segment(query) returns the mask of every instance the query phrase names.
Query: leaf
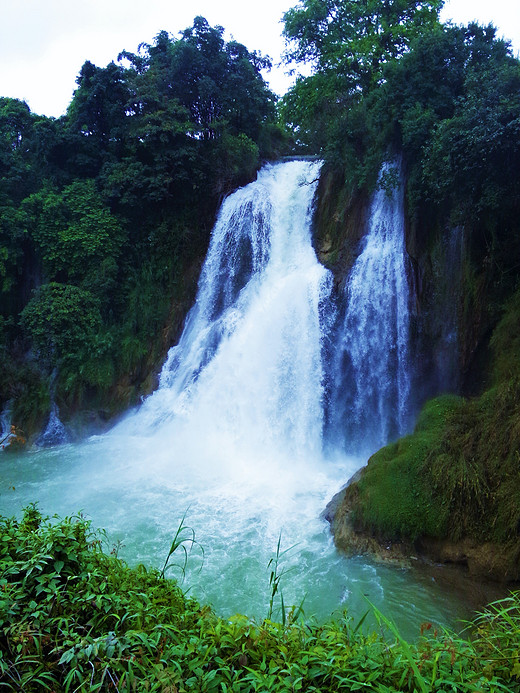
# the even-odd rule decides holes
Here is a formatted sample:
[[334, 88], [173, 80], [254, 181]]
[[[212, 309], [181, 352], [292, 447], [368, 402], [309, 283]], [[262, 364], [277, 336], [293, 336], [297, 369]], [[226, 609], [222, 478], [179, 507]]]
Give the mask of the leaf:
[[414, 673], [416, 681], [419, 685], [420, 689], [423, 693], [429, 693], [429, 689], [417, 666], [410, 647], [406, 641], [401, 637], [395, 625], [385, 616], [379, 611], [375, 605], [371, 603], [369, 599], [365, 597], [366, 600], [370, 605], [378, 620], [383, 621], [395, 636], [399, 642]]
[[59, 664], [69, 663], [75, 656], [75, 648], [70, 648], [70, 649], [64, 652], [61, 657], [58, 663]]

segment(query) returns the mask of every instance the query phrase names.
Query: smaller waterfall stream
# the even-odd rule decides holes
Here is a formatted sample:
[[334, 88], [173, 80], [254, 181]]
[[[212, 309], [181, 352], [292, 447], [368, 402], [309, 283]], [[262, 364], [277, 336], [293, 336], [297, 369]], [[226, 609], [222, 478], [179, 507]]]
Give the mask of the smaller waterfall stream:
[[0, 414], [0, 441], [9, 434], [11, 424], [12, 406], [13, 402], [10, 399], [5, 405], [3, 409]]
[[36, 441], [36, 445], [43, 447], [47, 447], [64, 444], [70, 441], [70, 437], [66, 429], [59, 416], [59, 409], [55, 402], [52, 402], [46, 426], [45, 428]]
[[397, 164], [386, 164], [381, 171], [380, 182], [393, 171], [398, 173], [397, 182], [388, 190], [381, 186], [374, 194], [371, 206], [368, 231], [362, 242], [362, 249], [351, 271], [346, 288], [346, 298], [339, 322], [336, 350], [332, 361], [331, 378], [333, 383], [331, 399], [331, 436], [335, 444], [340, 444], [345, 450], [366, 456], [392, 439], [404, 434], [411, 424], [410, 398], [412, 364], [409, 346], [409, 328], [411, 301], [405, 244], [403, 205], [403, 185]]

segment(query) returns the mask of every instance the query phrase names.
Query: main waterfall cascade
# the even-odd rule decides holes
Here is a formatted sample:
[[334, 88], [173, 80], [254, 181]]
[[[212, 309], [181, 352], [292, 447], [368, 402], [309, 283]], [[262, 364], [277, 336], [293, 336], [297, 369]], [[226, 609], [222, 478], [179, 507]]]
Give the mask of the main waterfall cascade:
[[331, 324], [334, 309], [331, 300], [332, 278], [330, 273], [318, 263], [311, 241], [312, 204], [320, 163], [291, 162], [264, 168], [256, 181], [231, 195], [224, 203], [214, 230], [200, 280], [197, 300], [187, 318], [185, 329], [178, 345], [172, 348], [162, 370], [159, 389], [145, 404], [139, 416], [146, 419], [147, 426], [170, 421], [178, 436], [181, 431], [197, 437], [202, 429], [210, 445], [217, 450], [230, 445], [244, 454], [275, 458], [281, 455], [310, 460], [322, 455], [324, 374], [322, 347], [323, 336]]
[[[217, 449], [230, 443], [273, 456], [283, 452], [298, 459], [322, 456], [324, 435], [330, 448], [356, 455], [369, 453], [406, 431], [410, 422], [409, 290], [404, 242], [402, 181], [389, 192], [379, 188], [374, 195], [365, 243], [347, 282], [346, 301], [338, 308], [332, 292], [332, 274], [318, 263], [311, 240], [311, 212], [320, 164], [301, 161], [269, 166], [261, 170], [257, 181], [234, 193], [223, 203], [200, 278], [198, 295], [178, 345], [171, 349], [161, 373], [159, 390], [146, 402], [140, 415], [148, 427], [171, 420], [178, 437], [180, 429], [201, 430]], [[333, 346], [325, 353], [324, 340]], [[382, 174], [388, 173], [391, 165], [385, 165]]]
[[[200, 279], [198, 295], [178, 345], [172, 348], [164, 365], [157, 390], [108, 433], [77, 443], [4, 455], [0, 479], [3, 514], [14, 514], [36, 499], [43, 513], [69, 515], [82, 511], [115, 542], [122, 541], [121, 556], [131, 563], [161, 566], [183, 515], [205, 551], [202, 570], [196, 552], [191, 555], [185, 580], [195, 596], [226, 616], [239, 612], [259, 618], [265, 617], [270, 594], [268, 567], [279, 540], [284, 551], [283, 569], [294, 567], [283, 586], [285, 604], [298, 604], [305, 596], [305, 614], [323, 619], [344, 606], [358, 619], [366, 610], [365, 595], [397, 621], [402, 633], [416, 635], [423, 620], [444, 623], [468, 613], [428, 577], [375, 564], [365, 557], [346, 557], [336, 552], [322, 513], [328, 501], [366, 460], [358, 454], [366, 434], [370, 446], [404, 430], [408, 414], [406, 294], [400, 210], [399, 191], [387, 199], [375, 194], [371, 226], [362, 252], [352, 272], [346, 308], [334, 299], [331, 273], [318, 263], [311, 239], [312, 207], [320, 163], [295, 161], [264, 167], [256, 181], [230, 195], [223, 204]], [[339, 335], [336, 354], [330, 352], [330, 336]], [[330, 451], [334, 440], [337, 454], [324, 454], [325, 440]], [[172, 577], [182, 577], [173, 560]]]

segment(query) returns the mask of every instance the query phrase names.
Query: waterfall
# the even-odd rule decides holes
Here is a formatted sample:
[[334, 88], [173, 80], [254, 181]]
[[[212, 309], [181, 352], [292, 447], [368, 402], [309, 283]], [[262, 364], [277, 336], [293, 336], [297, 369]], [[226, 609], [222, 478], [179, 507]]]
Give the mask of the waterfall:
[[[405, 430], [409, 407], [408, 291], [403, 234], [402, 189], [375, 193], [367, 236], [350, 276], [344, 302], [337, 302], [331, 273], [318, 262], [312, 244], [312, 210], [320, 162], [293, 161], [262, 168], [256, 181], [230, 195], [222, 205], [199, 282], [198, 293], [179, 343], [170, 350], [161, 374], [159, 388], [109, 432], [69, 445], [39, 449], [35, 454], [5, 455], [2, 461], [2, 512], [12, 514], [37, 498], [44, 514], [70, 516], [82, 509], [115, 542], [122, 541], [121, 556], [131, 564], [162, 566], [182, 516], [205, 550], [202, 571], [199, 556], [191, 554], [185, 582], [201, 603], [209, 603], [224, 617], [243, 612], [262, 621], [270, 600], [269, 565], [281, 535], [283, 570], [292, 569], [284, 590], [285, 605], [305, 602], [305, 614], [323, 619], [342, 606], [358, 621], [366, 610], [366, 595], [382, 609], [416, 634], [424, 620], [446, 622], [457, 612], [432, 580], [415, 582], [406, 571], [395, 571], [361, 557], [347, 558], [336, 551], [321, 513], [331, 498], [365, 460], [359, 452]], [[55, 406], [43, 437], [58, 442], [63, 431]], [[322, 451], [334, 432], [335, 463]], [[449, 615], [438, 619], [438, 608]]]
[[179, 344], [171, 349], [161, 373], [159, 388], [145, 403], [138, 417], [144, 427], [171, 426], [170, 433], [178, 443], [203, 437], [213, 456], [219, 451], [250, 458], [251, 454], [262, 457], [316, 458], [322, 451], [324, 381], [323, 358], [323, 336], [333, 310], [331, 301], [332, 275], [317, 260], [311, 241], [312, 204], [320, 168], [320, 162], [295, 161], [264, 167], [254, 182], [231, 195], [223, 203], [200, 278], [196, 302], [189, 314]]
[[63, 444], [70, 441], [69, 435], [64, 425], [61, 421], [59, 415], [59, 410], [55, 402], [52, 402], [51, 408], [46, 426], [43, 432], [39, 436], [36, 441], [36, 445], [40, 447], [48, 447]]
[[[410, 425], [411, 362], [409, 344], [410, 291], [406, 261], [403, 204], [403, 183], [398, 164], [387, 164], [382, 167], [379, 186], [372, 198], [367, 232], [363, 240], [361, 250], [348, 279], [344, 304], [340, 314], [331, 366], [330, 425], [330, 438], [349, 452], [366, 455], [370, 454], [390, 440], [404, 434]], [[394, 180], [389, 190], [384, 184], [385, 180]]]
[[7, 436], [9, 433], [11, 424], [12, 410], [13, 400], [8, 400], [0, 414], [0, 440]]
[[145, 401], [136, 421], [125, 423], [127, 432], [136, 426], [151, 432], [166, 425], [164, 434], [193, 457], [193, 438], [199, 439], [198, 458], [215, 449], [228, 456], [315, 459], [322, 456], [324, 435], [335, 450], [362, 457], [407, 431], [410, 423], [410, 392], [411, 374], [409, 340], [410, 292], [407, 276], [403, 213], [403, 187], [398, 165], [384, 164], [380, 179], [395, 179], [390, 189], [380, 186], [372, 198], [369, 224], [360, 253], [348, 278], [343, 305], [337, 306], [332, 291], [332, 274], [317, 262], [311, 239], [312, 204], [321, 163], [295, 161], [264, 167], [256, 181], [230, 195], [223, 203], [200, 277], [197, 297], [178, 345], [171, 348], [161, 373], [159, 389]]

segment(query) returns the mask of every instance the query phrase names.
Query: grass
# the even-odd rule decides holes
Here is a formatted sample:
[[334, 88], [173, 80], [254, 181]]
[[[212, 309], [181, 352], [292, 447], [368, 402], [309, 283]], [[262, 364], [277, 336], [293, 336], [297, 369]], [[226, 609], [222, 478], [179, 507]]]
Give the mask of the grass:
[[279, 691], [374, 691], [381, 692], [406, 691], [520, 691], [520, 596], [516, 594], [489, 607], [470, 624], [473, 635], [464, 639], [446, 632], [435, 632], [425, 623], [417, 643], [406, 643], [381, 612], [375, 613], [386, 633], [363, 632], [364, 618], [354, 625], [348, 616], [323, 624], [288, 621], [285, 626], [267, 619], [257, 623], [243, 615], [221, 620], [210, 608], [188, 598], [174, 581], [164, 579], [158, 571], [139, 567], [131, 569], [114, 554], [103, 552], [104, 535], [93, 531], [83, 517], [44, 520], [33, 505], [27, 509], [21, 521], [5, 518], [0, 519], [0, 689], [9, 691], [38, 692], [121, 691], [159, 691], [163, 693]]
[[467, 401], [447, 396], [431, 400], [424, 409], [414, 433], [380, 450], [371, 458], [361, 479], [347, 489], [347, 502], [353, 508], [352, 517], [356, 527], [386, 539], [414, 540], [424, 537], [457, 541], [467, 537], [481, 543], [509, 544], [515, 557], [520, 550], [518, 530], [520, 520], [520, 381], [500, 383], [476, 399]]
[[348, 486], [346, 493], [347, 502], [353, 508], [352, 517], [355, 526], [384, 537], [412, 540], [425, 533], [430, 536], [439, 536], [447, 531], [449, 514], [445, 503], [438, 498], [429, 474], [425, 468], [428, 457], [439, 452], [444, 428], [454, 414], [464, 404], [461, 398], [449, 395], [433, 400], [426, 405], [418, 420], [414, 434], [403, 438], [383, 448], [372, 456], [359, 482]]

